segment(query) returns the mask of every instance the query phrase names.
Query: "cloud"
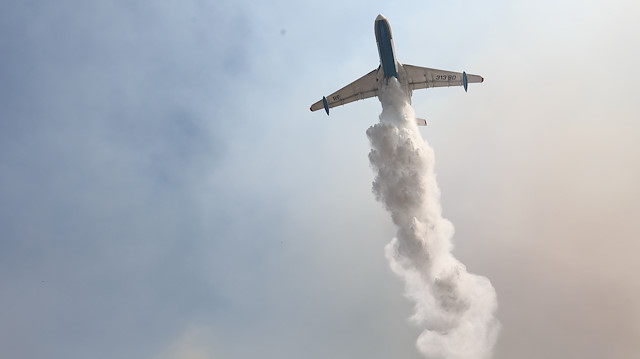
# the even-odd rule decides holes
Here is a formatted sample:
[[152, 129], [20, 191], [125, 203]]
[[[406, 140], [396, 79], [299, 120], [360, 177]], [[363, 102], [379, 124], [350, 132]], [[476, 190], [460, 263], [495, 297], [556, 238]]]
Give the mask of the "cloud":
[[191, 327], [187, 329], [175, 339], [171, 341], [167, 348], [162, 353], [155, 357], [157, 359], [220, 359], [220, 355], [215, 355], [212, 345], [213, 338], [212, 331], [204, 327]]
[[[330, 7], [284, 2], [266, 5], [232, 2], [84, 2], [4, 1], [0, 13], [0, 211], [0, 317], [0, 353], [5, 357], [147, 357], [172, 346], [225, 357], [419, 357], [413, 342], [418, 334], [406, 321], [412, 310], [385, 261], [383, 246], [393, 235], [393, 225], [371, 195], [365, 128], [376, 122], [379, 103], [362, 101], [337, 110], [328, 118], [307, 111], [310, 103], [378, 65], [371, 24], [377, 13], [367, 14], [361, 2], [336, 15]], [[628, 2], [557, 2], [436, 6], [414, 3], [410, 14], [398, 7], [382, 11], [392, 22], [399, 60], [426, 66], [465, 69], [485, 76], [486, 81], [465, 95], [454, 88], [414, 92], [413, 105], [430, 123], [422, 133], [435, 149], [444, 213], [456, 225], [455, 254], [474, 272], [490, 277], [500, 297], [499, 317], [504, 326], [496, 357], [626, 357], [638, 352], [637, 287], [634, 283], [637, 224], [638, 103], [630, 71], [639, 61], [637, 48], [629, 45], [637, 32], [637, 5]], [[246, 334], [258, 338], [253, 347], [243, 345]], [[210, 344], [208, 328], [223, 328]], [[451, 27], [452, 13], [461, 18]]]

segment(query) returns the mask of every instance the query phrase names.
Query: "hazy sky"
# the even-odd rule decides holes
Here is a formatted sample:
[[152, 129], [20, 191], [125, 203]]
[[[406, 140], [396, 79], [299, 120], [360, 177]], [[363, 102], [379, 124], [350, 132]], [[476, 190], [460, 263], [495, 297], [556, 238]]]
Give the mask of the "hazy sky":
[[420, 133], [434, 148], [445, 216], [456, 226], [455, 253], [473, 272], [489, 277], [497, 290], [502, 328], [494, 358], [640, 358], [640, 261], [636, 260], [640, 249], [640, 106], [635, 73], [639, 62], [640, 6], [633, 1], [374, 2], [277, 1], [261, 4], [239, 1], [4, 1], [0, 3], [0, 358], [345, 358], [420, 358], [414, 343], [419, 331], [408, 322], [412, 304], [402, 296], [402, 282], [390, 272], [382, 250], [396, 232], [387, 214], [372, 196], [366, 129], [377, 121], [381, 106], [375, 98], [333, 109], [331, 116], [307, 110], [312, 103], [379, 66], [372, 23], [380, 12], [390, 20], [399, 62], [484, 75], [486, 81], [465, 93], [461, 88], [417, 90], [412, 99], [416, 114], [430, 122]]

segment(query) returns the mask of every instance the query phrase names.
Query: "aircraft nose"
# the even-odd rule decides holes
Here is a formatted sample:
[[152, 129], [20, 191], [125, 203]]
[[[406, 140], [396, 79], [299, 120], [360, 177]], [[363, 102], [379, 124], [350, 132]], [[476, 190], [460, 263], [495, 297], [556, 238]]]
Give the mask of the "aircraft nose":
[[382, 20], [386, 20], [386, 17], [381, 14], [379, 14], [376, 19], [376, 21]]

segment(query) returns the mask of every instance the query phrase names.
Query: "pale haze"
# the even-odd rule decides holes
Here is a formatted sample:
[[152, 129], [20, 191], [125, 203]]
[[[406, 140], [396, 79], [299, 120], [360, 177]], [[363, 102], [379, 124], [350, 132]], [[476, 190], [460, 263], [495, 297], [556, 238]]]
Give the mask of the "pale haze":
[[423, 358], [415, 343], [422, 330], [408, 319], [414, 314], [413, 302], [403, 296], [404, 285], [388, 265], [384, 249], [397, 232], [386, 210], [375, 199], [366, 130], [377, 122], [383, 108], [374, 98], [331, 109], [331, 115], [308, 111], [311, 104], [379, 66], [373, 27], [375, 16], [385, 14], [391, 26], [399, 62], [482, 75], [485, 83], [470, 85], [468, 94], [460, 87], [416, 90], [411, 102], [416, 114], [430, 123], [419, 131], [433, 148], [443, 216], [454, 225], [453, 254], [473, 273], [489, 278], [496, 291], [501, 328], [493, 352], [493, 358], [640, 358], [640, 243], [640, 107], [635, 70], [640, 62], [640, 6], [633, 1], [355, 2], [343, 3], [278, 1], [261, 3], [238, 1], [5, 1], [0, 4], [0, 358], [212, 358], [221, 359], [280, 358]]

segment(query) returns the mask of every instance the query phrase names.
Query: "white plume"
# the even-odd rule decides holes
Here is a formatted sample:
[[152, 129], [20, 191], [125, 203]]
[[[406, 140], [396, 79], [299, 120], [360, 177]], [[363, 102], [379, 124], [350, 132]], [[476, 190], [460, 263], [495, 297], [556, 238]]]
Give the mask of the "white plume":
[[385, 248], [386, 256], [393, 271], [405, 281], [405, 296], [415, 303], [415, 312], [411, 320], [423, 330], [417, 341], [418, 350], [427, 358], [468, 359], [480, 359], [489, 358], [497, 337], [500, 325], [494, 315], [497, 308], [496, 293], [489, 280], [484, 277], [468, 273], [465, 266], [451, 255], [454, 228], [451, 222], [443, 218], [440, 202], [440, 193], [434, 173], [434, 154], [432, 149], [421, 137], [417, 127], [415, 115], [408, 98], [394, 77], [383, 88], [379, 97], [383, 107], [379, 122], [366, 131], [372, 147], [369, 158], [376, 175], [373, 185], [374, 194], [390, 213], [397, 230], [397, 236]]

